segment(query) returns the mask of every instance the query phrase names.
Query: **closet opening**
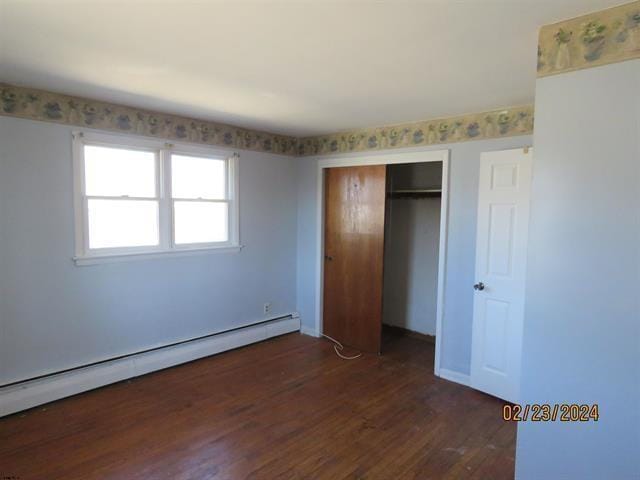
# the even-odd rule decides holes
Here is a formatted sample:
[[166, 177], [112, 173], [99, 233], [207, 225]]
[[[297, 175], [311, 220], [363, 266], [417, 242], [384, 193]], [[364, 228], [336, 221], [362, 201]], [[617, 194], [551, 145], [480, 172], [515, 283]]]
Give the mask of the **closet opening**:
[[389, 156], [383, 159], [372, 157], [353, 160], [326, 160], [319, 163], [319, 192], [321, 200], [318, 218], [322, 226], [319, 247], [319, 300], [316, 324], [318, 333], [345, 346], [346, 355], [353, 356], [356, 352], [387, 355], [421, 363], [439, 375], [439, 363], [444, 295], [448, 197], [448, 150]]
[[401, 343], [403, 353], [419, 357], [422, 363], [429, 361], [433, 367], [437, 321], [438, 285], [443, 162], [423, 162], [387, 165], [384, 239], [381, 353], [395, 352]]

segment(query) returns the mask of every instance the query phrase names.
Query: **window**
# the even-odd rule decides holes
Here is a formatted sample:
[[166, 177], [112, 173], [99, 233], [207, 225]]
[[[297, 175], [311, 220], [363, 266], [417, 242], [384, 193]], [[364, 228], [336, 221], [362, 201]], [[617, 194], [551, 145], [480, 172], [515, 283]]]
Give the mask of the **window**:
[[91, 145], [84, 145], [84, 180], [87, 216], [87, 230], [89, 250], [159, 246], [159, 195], [157, 182], [158, 156], [154, 151], [137, 150]]
[[207, 250], [228, 251], [239, 251], [238, 234], [236, 159], [205, 148], [164, 144], [149, 140], [106, 135], [74, 133], [74, 163], [76, 218], [76, 264], [85, 264], [124, 259], [134, 256], [164, 255]]
[[171, 169], [173, 213], [174, 219], [174, 240], [177, 245], [197, 243], [218, 242], [226, 242], [228, 238], [228, 217], [229, 203], [227, 199], [226, 170], [226, 160], [213, 159], [175, 154], [171, 154]]

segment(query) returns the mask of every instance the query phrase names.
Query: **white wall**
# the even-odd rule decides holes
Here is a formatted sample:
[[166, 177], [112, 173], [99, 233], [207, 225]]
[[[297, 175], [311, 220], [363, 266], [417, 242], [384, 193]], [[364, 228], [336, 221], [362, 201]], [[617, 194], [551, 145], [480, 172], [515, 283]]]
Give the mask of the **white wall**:
[[438, 260], [441, 203], [439, 198], [395, 198], [390, 200], [387, 211], [388, 217], [385, 232], [384, 282], [383, 305], [383, 323], [434, 336], [436, 331]]
[[[475, 272], [475, 251], [477, 200], [480, 152], [499, 150], [531, 145], [531, 136], [513, 137], [407, 149], [407, 152], [450, 149], [449, 221], [447, 263], [445, 283], [445, 300], [442, 339], [442, 360], [441, 367], [466, 375], [470, 372], [471, 330], [473, 310], [473, 288]], [[316, 255], [318, 235], [316, 223], [318, 159], [310, 157], [298, 159], [298, 209], [297, 304], [303, 325], [309, 329], [314, 329], [316, 306]], [[349, 154], [340, 157], [354, 157], [358, 154]], [[376, 152], [375, 155], [385, 156], [385, 152]], [[367, 157], [374, 154], [367, 152]]]
[[263, 320], [263, 302], [272, 302], [272, 316], [295, 312], [296, 294], [296, 158], [240, 151], [240, 236], [245, 248], [237, 254], [213, 254], [78, 267], [70, 260], [74, 254], [71, 142], [71, 127], [0, 116], [0, 383], [6, 383], [111, 357], [223, 330], [246, 323]]
[[523, 403], [560, 403], [599, 404], [601, 417], [598, 422], [527, 422], [518, 424], [516, 467], [517, 478], [522, 480], [555, 479], [640, 479], [640, 80], [640, 60], [626, 62], [547, 77], [537, 81], [535, 143], [524, 332], [521, 394]]
[[[438, 262], [441, 200], [436, 197], [392, 197], [387, 200], [385, 232], [383, 315], [383, 323], [430, 335], [436, 335]], [[387, 173], [390, 190], [409, 189], [440, 188], [442, 176], [442, 162], [430, 162], [388, 166]]]

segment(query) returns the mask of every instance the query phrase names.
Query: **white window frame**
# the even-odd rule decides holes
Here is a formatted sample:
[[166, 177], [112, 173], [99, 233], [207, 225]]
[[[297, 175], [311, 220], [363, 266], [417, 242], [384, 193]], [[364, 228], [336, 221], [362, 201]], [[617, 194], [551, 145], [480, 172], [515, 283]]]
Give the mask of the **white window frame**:
[[[75, 228], [75, 255], [73, 259], [77, 266], [134, 260], [209, 253], [239, 252], [241, 248], [239, 234], [239, 208], [238, 155], [228, 151], [180, 143], [167, 143], [142, 137], [105, 134], [75, 130], [72, 135], [73, 139], [73, 165]], [[224, 242], [181, 244], [175, 244], [174, 217], [174, 202], [182, 200], [171, 196], [171, 154], [201, 157], [224, 161], [227, 184], [227, 194], [224, 200], [188, 199], [194, 201], [223, 202], [228, 204], [228, 240]], [[130, 196], [114, 197], [90, 196], [85, 194], [84, 149], [85, 145], [89, 145], [136, 150], [151, 151], [155, 153], [156, 163], [156, 197], [134, 197]], [[154, 246], [119, 247], [91, 249], [89, 245], [88, 224], [88, 199], [99, 198], [135, 200], [153, 200], [158, 202], [158, 212], [159, 244]]]

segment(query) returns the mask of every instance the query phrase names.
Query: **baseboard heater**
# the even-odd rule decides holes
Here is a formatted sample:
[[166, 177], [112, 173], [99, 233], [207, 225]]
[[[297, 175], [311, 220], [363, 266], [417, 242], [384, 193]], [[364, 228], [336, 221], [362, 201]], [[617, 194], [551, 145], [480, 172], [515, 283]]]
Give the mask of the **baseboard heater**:
[[0, 417], [24, 410], [82, 392], [177, 365], [288, 333], [300, 330], [300, 320], [297, 312], [262, 321], [145, 350], [18, 381], [0, 386]]

